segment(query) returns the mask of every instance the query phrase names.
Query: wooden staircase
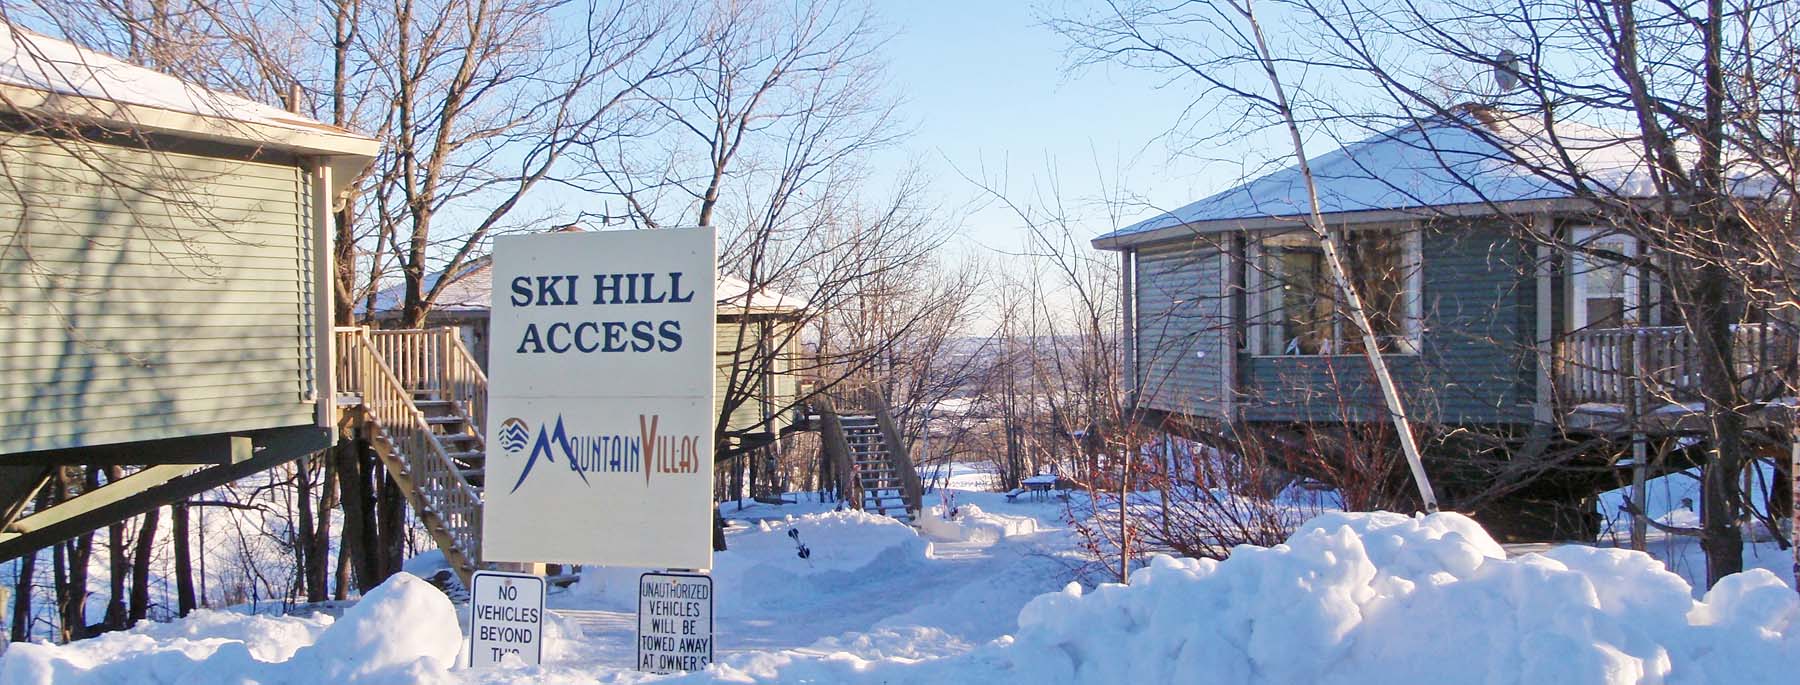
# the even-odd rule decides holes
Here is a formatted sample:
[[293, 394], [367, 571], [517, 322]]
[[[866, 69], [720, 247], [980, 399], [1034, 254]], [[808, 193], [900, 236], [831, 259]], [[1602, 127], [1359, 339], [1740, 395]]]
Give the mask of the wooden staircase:
[[839, 495], [865, 511], [892, 517], [912, 524], [921, 510], [922, 484], [912, 463], [908, 449], [901, 440], [885, 403], [877, 393], [865, 390], [853, 394], [858, 410], [838, 409], [839, 402], [823, 396], [814, 403], [819, 414], [822, 443], [837, 475]]
[[876, 416], [872, 415], [841, 416], [842, 429], [849, 448], [855, 479], [860, 491], [861, 508], [865, 511], [892, 517], [910, 523], [914, 521], [914, 512], [908, 508], [904, 494], [904, 485], [892, 459], [892, 451], [883, 436]]
[[475, 571], [489, 566], [480, 560], [482, 498], [485, 462], [486, 376], [451, 329], [377, 331], [361, 328], [336, 329], [338, 381], [344, 428], [360, 429], [403, 491], [409, 503], [465, 586]]
[[436, 399], [436, 395], [428, 391], [415, 391], [414, 403], [424, 415], [426, 422], [450, 459], [456, 464], [458, 473], [472, 486], [479, 490], [484, 485], [485, 441], [480, 428], [467, 413], [466, 407], [455, 400]]

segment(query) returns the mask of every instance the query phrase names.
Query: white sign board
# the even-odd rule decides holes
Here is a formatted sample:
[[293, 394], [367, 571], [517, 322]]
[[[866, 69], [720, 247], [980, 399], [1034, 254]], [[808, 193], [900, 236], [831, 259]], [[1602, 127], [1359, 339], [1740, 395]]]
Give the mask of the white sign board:
[[505, 656], [512, 655], [529, 665], [538, 665], [541, 661], [543, 638], [544, 579], [535, 575], [480, 571], [472, 577], [470, 601], [470, 667], [485, 667], [498, 665]]
[[702, 670], [713, 661], [713, 583], [709, 575], [653, 572], [640, 575], [638, 623], [638, 670], [659, 673]]
[[488, 433], [482, 556], [485, 561], [554, 562], [646, 567], [711, 568], [711, 551], [715, 353], [715, 247], [711, 228], [550, 233], [496, 238], [493, 256]]

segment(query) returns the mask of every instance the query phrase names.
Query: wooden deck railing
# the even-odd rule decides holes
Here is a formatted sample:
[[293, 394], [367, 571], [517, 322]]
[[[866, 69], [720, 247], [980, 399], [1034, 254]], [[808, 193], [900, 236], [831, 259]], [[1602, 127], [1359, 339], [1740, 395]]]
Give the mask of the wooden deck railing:
[[387, 363], [402, 386], [411, 391], [439, 391], [444, 360], [443, 332], [451, 329], [405, 329], [401, 330], [368, 330], [368, 337], [377, 355]]
[[[1570, 334], [1556, 344], [1555, 383], [1558, 401], [1566, 408], [1589, 403], [1618, 405], [1628, 408], [1636, 401], [1643, 402], [1641, 410], [1699, 400], [1702, 362], [1684, 327], [1638, 327], [1585, 330]], [[1733, 354], [1735, 371], [1744, 394], [1751, 399], [1768, 399], [1793, 393], [1800, 340], [1793, 328], [1777, 324], [1748, 324], [1733, 326]]]
[[[487, 394], [487, 380], [483, 371], [458, 338], [456, 329], [446, 327], [433, 329], [369, 330], [354, 328], [337, 328], [339, 336], [364, 333], [376, 356], [385, 362], [404, 388], [413, 392], [427, 393], [434, 399], [455, 401], [463, 408], [475, 429], [485, 435]], [[354, 373], [354, 368], [345, 368], [345, 360], [340, 359], [340, 373]], [[340, 349], [346, 343], [340, 336]]]
[[441, 328], [440, 343], [443, 350], [441, 360], [443, 365], [442, 390], [445, 399], [453, 401], [465, 412], [464, 417], [479, 434], [485, 437], [488, 394], [488, 383], [484, 372], [466, 347], [461, 344], [454, 328]]

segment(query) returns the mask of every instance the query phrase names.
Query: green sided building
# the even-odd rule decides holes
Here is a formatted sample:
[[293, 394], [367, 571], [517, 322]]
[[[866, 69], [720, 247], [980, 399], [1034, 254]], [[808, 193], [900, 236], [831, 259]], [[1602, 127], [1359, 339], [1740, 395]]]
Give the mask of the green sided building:
[[[377, 141], [246, 99], [218, 93], [57, 40], [0, 25], [0, 197], [0, 561], [328, 446], [333, 439], [330, 232], [332, 202], [377, 154]], [[124, 465], [126, 476], [51, 506], [34, 506], [34, 498], [61, 465]]]

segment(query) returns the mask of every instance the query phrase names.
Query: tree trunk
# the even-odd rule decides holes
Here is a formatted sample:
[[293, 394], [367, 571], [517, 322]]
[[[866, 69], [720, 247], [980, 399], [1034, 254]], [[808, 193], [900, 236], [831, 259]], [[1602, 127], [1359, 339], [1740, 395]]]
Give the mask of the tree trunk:
[[365, 534], [370, 513], [367, 507], [366, 479], [361, 468], [360, 439], [346, 435], [334, 449], [334, 459], [338, 467], [340, 498], [344, 519], [340, 540], [340, 566], [347, 564], [350, 572], [340, 574], [340, 590], [344, 590], [348, 576], [353, 576], [359, 591], [366, 591], [371, 588], [372, 573], [367, 570], [368, 549], [364, 544]]
[[151, 554], [154, 549], [154, 541], [160, 514], [160, 507], [145, 513], [136, 544], [132, 566], [132, 582], [129, 611], [129, 623], [133, 624], [146, 619], [149, 606], [149, 581]]
[[[60, 609], [66, 633], [75, 640], [91, 635], [87, 625], [86, 606], [89, 594], [88, 589], [89, 566], [92, 556], [93, 534], [90, 530], [69, 543], [69, 564], [67, 601]], [[100, 486], [98, 468], [86, 467], [83, 481], [85, 491], [90, 491]]]
[[60, 609], [66, 635], [71, 639], [80, 639], [91, 635], [87, 628], [86, 607], [88, 595], [88, 566], [90, 562], [93, 536], [91, 532], [66, 543], [69, 549], [68, 557], [69, 567], [67, 578], [68, 585], [63, 604]]
[[332, 597], [337, 600], [344, 600], [348, 598], [349, 589], [352, 585], [353, 575], [351, 569], [351, 557], [343, 552], [341, 547], [334, 573], [335, 586]]
[[130, 568], [128, 555], [125, 550], [124, 525], [120, 523], [109, 526], [108, 541], [109, 596], [105, 615], [102, 620], [106, 630], [121, 630], [127, 627], [126, 586]]
[[1736, 479], [1746, 463], [1744, 403], [1736, 381], [1727, 274], [1718, 264], [1703, 264], [1693, 275], [1688, 320], [1701, 365], [1702, 395], [1709, 421], [1712, 452], [1702, 468], [1701, 534], [1700, 545], [1707, 558], [1707, 584], [1709, 588], [1720, 579], [1743, 569], [1741, 531], [1737, 526], [1743, 498]]
[[[53, 557], [58, 620], [61, 640], [66, 642], [87, 637], [86, 611], [88, 565], [91, 555], [91, 534], [56, 543]], [[78, 467], [65, 467], [57, 470], [53, 483], [54, 497], [57, 501], [66, 501], [78, 495], [73, 489]], [[96, 473], [91, 482], [97, 486], [98, 478]]]
[[187, 501], [171, 504], [172, 541], [174, 557], [178, 615], [185, 617], [197, 608], [192, 562], [190, 531], [190, 512]]
[[[125, 525], [123, 521], [108, 526], [109, 580], [109, 596], [106, 613], [103, 620], [106, 630], [121, 630], [127, 627], [126, 584], [130, 569], [125, 540]], [[116, 482], [123, 478], [123, 469], [117, 466], [111, 466], [106, 469], [109, 483]]]
[[[1777, 458], [1773, 460], [1775, 477], [1769, 493], [1769, 518], [1778, 525], [1783, 521], [1793, 519], [1795, 514], [1794, 507], [1795, 485], [1800, 484], [1800, 475], [1794, 472], [1792, 455], [1791, 451], [1788, 459]], [[1795, 531], [1794, 538], [1800, 538], [1800, 531]], [[1790, 537], [1790, 543], [1795, 543], [1794, 539]]]
[[725, 525], [721, 514], [718, 507], [715, 504], [715, 517], [713, 535], [713, 547], [714, 551], [726, 551], [727, 545], [724, 533], [725, 529]]
[[333, 255], [335, 276], [334, 321], [337, 326], [355, 326], [354, 304], [357, 269], [356, 259], [357, 253], [354, 229], [355, 198], [353, 190], [351, 195], [343, 200], [342, 208], [333, 215], [335, 234]]
[[380, 554], [377, 584], [400, 571], [404, 560], [405, 550], [406, 501], [400, 487], [390, 473], [381, 468], [378, 509], [379, 525], [377, 533], [380, 541]]
[[312, 459], [309, 454], [296, 461], [295, 482], [298, 528], [294, 549], [296, 569], [296, 581], [307, 601], [317, 601], [314, 597], [316, 591], [319, 599], [323, 599], [323, 588], [317, 588], [312, 582], [313, 576], [310, 570], [313, 563], [311, 556], [314, 547], [313, 542], [318, 533], [314, 527], [312, 495], [314, 489], [311, 480], [311, 467]]
[[366, 555], [362, 545], [364, 521], [367, 515], [361, 494], [359, 473], [355, 463], [355, 450], [353, 444], [340, 444], [336, 456], [340, 461], [341, 476], [339, 480], [340, 506], [345, 520], [339, 535], [340, 584], [347, 586], [351, 580], [361, 589], [363, 583], [363, 567], [362, 560]]
[[30, 640], [32, 623], [32, 602], [33, 578], [38, 554], [40, 550], [34, 550], [21, 558], [19, 562], [19, 575], [15, 584], [11, 620], [10, 640], [14, 642], [25, 642]]
[[1161, 471], [1162, 477], [1158, 484], [1160, 503], [1160, 517], [1159, 527], [1164, 539], [1168, 539], [1170, 535], [1170, 520], [1171, 516], [1170, 501], [1170, 486], [1175, 474], [1173, 437], [1165, 433], [1162, 437]]
[[52, 545], [53, 583], [59, 629], [58, 640], [65, 643], [72, 639], [72, 633], [65, 620], [68, 600], [67, 596], [68, 592], [66, 570], [67, 549], [61, 542]]
[[1120, 538], [1119, 578], [1121, 583], [1129, 585], [1129, 568], [1131, 556], [1129, 501], [1132, 460], [1128, 454], [1122, 451], [1119, 484], [1120, 508], [1119, 516]]
[[332, 511], [337, 504], [336, 487], [336, 468], [329, 454], [322, 451], [319, 455], [323, 474], [319, 490], [320, 494], [311, 548], [308, 552], [308, 601], [323, 601], [329, 594], [328, 581]]
[[730, 498], [736, 501], [741, 510], [742, 506], [744, 466], [741, 453], [729, 460], [730, 468]]
[[762, 450], [760, 447], [757, 451], [743, 454], [747, 475], [746, 479], [748, 492], [753, 499], [760, 493], [757, 487], [759, 474], [759, 462]]

